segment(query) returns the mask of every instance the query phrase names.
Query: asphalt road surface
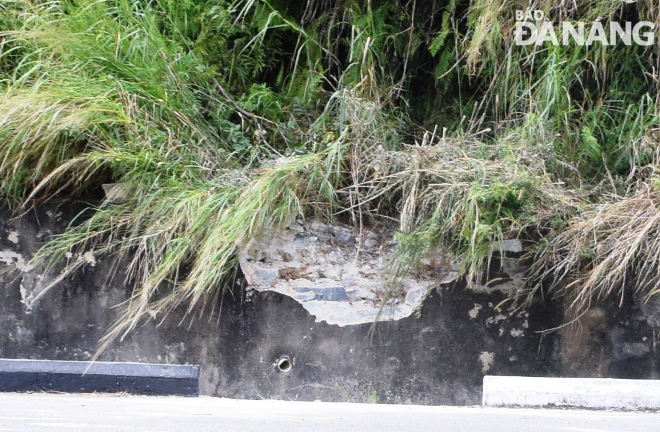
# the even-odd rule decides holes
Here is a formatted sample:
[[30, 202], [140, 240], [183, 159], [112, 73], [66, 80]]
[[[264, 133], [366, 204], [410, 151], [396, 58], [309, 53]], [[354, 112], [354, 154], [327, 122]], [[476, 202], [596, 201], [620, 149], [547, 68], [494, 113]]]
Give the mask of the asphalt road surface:
[[341, 403], [233, 400], [214, 398], [145, 397], [102, 395], [37, 394], [0, 394], [0, 431], [61, 432], [93, 431], [106, 432], [204, 432], [208, 431], [237, 432], [381, 432], [396, 431], [413, 432], [432, 431], [463, 432], [500, 431], [513, 432], [530, 431], [594, 432], [609, 431], [632, 432], [660, 432], [660, 413], [636, 413], [559, 410], [501, 409], [473, 407], [436, 407], [405, 405], [372, 405]]

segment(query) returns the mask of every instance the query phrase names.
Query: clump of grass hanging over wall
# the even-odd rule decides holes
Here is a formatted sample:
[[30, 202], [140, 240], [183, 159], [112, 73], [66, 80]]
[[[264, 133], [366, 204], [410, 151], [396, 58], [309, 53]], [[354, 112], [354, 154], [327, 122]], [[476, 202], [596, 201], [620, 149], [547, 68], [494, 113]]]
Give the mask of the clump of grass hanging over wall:
[[555, 288], [557, 293], [569, 298], [571, 312], [578, 317], [588, 310], [592, 304], [610, 297], [618, 298], [622, 305], [628, 292], [645, 297], [660, 293], [660, 260], [657, 252], [660, 245], [660, 220], [658, 183], [656, 178], [649, 182], [642, 183], [631, 196], [617, 199], [595, 205], [570, 220], [566, 229], [547, 241], [538, 252], [531, 269], [533, 288], [540, 289], [542, 283]]

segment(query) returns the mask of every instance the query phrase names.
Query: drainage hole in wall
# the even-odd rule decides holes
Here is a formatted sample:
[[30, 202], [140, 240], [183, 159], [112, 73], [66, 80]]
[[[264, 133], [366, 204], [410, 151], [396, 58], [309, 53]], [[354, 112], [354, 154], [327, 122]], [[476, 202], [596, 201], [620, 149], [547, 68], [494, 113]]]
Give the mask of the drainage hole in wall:
[[289, 357], [283, 357], [279, 359], [278, 359], [276, 363], [277, 370], [280, 372], [287, 373], [291, 371], [292, 367], [292, 362]]

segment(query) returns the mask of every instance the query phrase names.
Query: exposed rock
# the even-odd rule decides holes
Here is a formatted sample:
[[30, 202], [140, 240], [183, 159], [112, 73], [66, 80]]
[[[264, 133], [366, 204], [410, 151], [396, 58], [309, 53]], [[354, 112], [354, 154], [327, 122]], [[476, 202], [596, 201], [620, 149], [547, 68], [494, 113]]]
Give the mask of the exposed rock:
[[374, 248], [378, 244], [377, 240], [372, 238], [369, 238], [365, 240], [363, 244], [365, 248], [369, 249]]
[[510, 297], [516, 297], [525, 286], [525, 269], [522, 267], [518, 258], [506, 257], [501, 257], [497, 260], [493, 260], [491, 264], [491, 273], [485, 284], [476, 284], [470, 287], [475, 292], [491, 293], [495, 291], [499, 291]]
[[314, 293], [314, 300], [335, 301], [348, 301], [348, 297], [345, 290], [342, 286], [328, 286], [326, 287], [309, 284], [312, 286], [305, 286], [293, 287], [294, 291], [301, 293]]
[[355, 240], [355, 236], [353, 236], [351, 231], [348, 229], [340, 227], [330, 226], [330, 232], [339, 243], [343, 245], [347, 245], [353, 243]]
[[425, 287], [419, 286], [420, 287], [415, 287], [408, 290], [405, 297], [405, 304], [412, 306], [416, 306], [420, 304], [426, 296], [428, 292]]
[[496, 249], [502, 252], [506, 252], [517, 253], [523, 252], [523, 246], [521, 241], [517, 239], [508, 239], [504, 240], [497, 245]]
[[[426, 259], [422, 270], [417, 274], [396, 279], [395, 286], [389, 286], [387, 282], [389, 275], [387, 265], [390, 249], [385, 244], [376, 250], [382, 236], [372, 230], [365, 230], [361, 233], [352, 227], [326, 224], [318, 220], [311, 220], [307, 222], [297, 221], [290, 226], [257, 241], [253, 240], [240, 252], [240, 263], [248, 284], [248, 289], [263, 291], [274, 291], [288, 296], [299, 302], [320, 321], [341, 326], [400, 319], [409, 316], [421, 305], [432, 286], [454, 280], [456, 276], [455, 270], [446, 264], [450, 261], [439, 251], [435, 251]], [[357, 240], [361, 234], [365, 240], [359, 254]], [[383, 300], [388, 303], [383, 307]]]
[[[286, 229], [269, 233], [268, 237], [249, 243], [240, 253], [240, 263], [250, 289], [275, 291], [289, 296], [300, 302], [321, 321], [341, 325], [370, 322], [377, 318], [381, 320], [399, 319], [410, 315], [422, 304], [431, 287], [442, 285], [456, 281], [458, 277], [458, 264], [439, 248], [430, 249], [421, 260], [421, 265], [415, 274], [398, 278], [394, 286], [387, 286], [388, 272], [387, 263], [390, 252], [396, 245], [391, 232], [377, 232], [369, 229], [361, 231], [351, 227], [327, 224], [318, 220], [303, 221], [299, 220]], [[522, 243], [516, 239], [502, 241], [496, 248], [503, 254], [492, 264], [493, 270], [487, 282], [470, 287], [473, 291], [487, 293], [499, 291], [510, 297], [515, 296], [524, 286], [524, 270], [520, 266], [518, 258], [509, 256], [505, 252], [516, 254], [524, 250]], [[328, 286], [343, 290], [349, 305], [329, 304], [337, 298], [323, 297], [318, 291], [313, 297], [308, 293], [315, 288], [327, 290]], [[362, 248], [358, 250], [357, 238], [363, 238]], [[387, 301], [387, 311], [381, 309], [382, 301]], [[301, 286], [307, 287], [306, 291], [301, 290]]]
[[270, 286], [278, 279], [279, 275], [278, 269], [270, 268], [265, 268], [261, 266], [244, 266], [242, 267], [245, 277], [249, 284], [256, 286]]

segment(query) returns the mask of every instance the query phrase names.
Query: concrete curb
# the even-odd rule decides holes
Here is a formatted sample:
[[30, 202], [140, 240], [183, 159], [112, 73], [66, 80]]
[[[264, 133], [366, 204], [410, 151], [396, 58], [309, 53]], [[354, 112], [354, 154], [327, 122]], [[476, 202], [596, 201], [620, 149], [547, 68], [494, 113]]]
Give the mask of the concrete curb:
[[76, 393], [101, 392], [111, 393], [120, 392], [148, 395], [166, 395], [199, 396], [199, 366], [185, 365], [168, 365], [133, 363], [93, 362], [0, 359], [0, 391], [11, 392], [42, 391], [56, 391]]
[[485, 376], [483, 384], [483, 407], [514, 407], [527, 408], [550, 407], [568, 407], [588, 409], [642, 410], [660, 410], [660, 380], [593, 379], [581, 378], [550, 378], [506, 376]]

